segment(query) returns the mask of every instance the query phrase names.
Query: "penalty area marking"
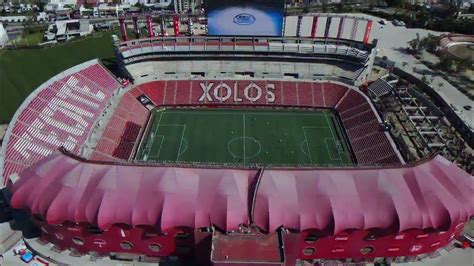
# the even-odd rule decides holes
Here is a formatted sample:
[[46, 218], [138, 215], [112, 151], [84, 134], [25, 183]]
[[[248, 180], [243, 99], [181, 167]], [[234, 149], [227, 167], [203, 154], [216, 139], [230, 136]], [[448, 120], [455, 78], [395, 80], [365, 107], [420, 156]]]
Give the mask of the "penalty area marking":
[[[187, 142], [186, 138], [182, 138], [180, 146], [180, 150], [178, 152], [178, 159], [179, 157], [180, 156], [187, 151], [188, 145], [188, 140]], [[182, 151], [181, 150], [182, 147], [184, 147]], [[184, 142], [184, 146], [182, 146], [183, 144]]]
[[[260, 154], [261, 150], [261, 145], [259, 141], [254, 138], [250, 137], [237, 137], [232, 139], [228, 142], [227, 149], [229, 154], [235, 158], [246, 159], [252, 158]], [[251, 140], [252, 143], [255, 143], [259, 146], [258, 151], [253, 154], [249, 155], [244, 154], [242, 155], [237, 155], [233, 152], [232, 152], [230, 147], [233, 142], [239, 140], [243, 138], [244, 144], [246, 140]]]
[[[333, 140], [338, 154], [338, 158], [333, 159], [330, 155], [331, 160], [337, 160], [342, 162], [341, 152], [342, 154], [341, 148], [341, 144], [339, 140], [334, 133], [333, 130], [333, 127], [332, 127], [327, 115], [325, 115], [326, 121], [329, 128], [332, 136], [332, 140]], [[325, 138], [325, 142], [326, 148], [328, 148], [327, 139], [329, 138]], [[336, 127], [334, 130], [337, 130]]]
[[309, 145], [305, 129], [307, 127], [303, 126], [303, 131], [305, 139], [304, 142], [306, 142], [308, 150], [308, 156], [310, 160], [310, 163], [313, 164], [312, 158]]
[[331, 126], [331, 123], [330, 123], [327, 115], [325, 115], [326, 120], [327, 124], [327, 125], [329, 128], [332, 136], [332, 140], [333, 139], [335, 140], [336, 138], [334, 132], [333, 134], [333, 130]]
[[312, 165], [313, 163], [311, 152], [309, 145], [308, 139], [307, 136], [306, 131], [307, 127], [309, 129], [326, 129], [329, 127], [312, 126], [303, 126], [304, 139], [305, 140], [301, 143], [306, 142], [307, 149], [308, 153], [306, 153], [302, 150], [305, 155], [307, 155], [309, 158]]
[[185, 127], [183, 128], [181, 137], [180, 141], [180, 145], [178, 151], [177, 158], [176, 156], [176, 161], [178, 161], [180, 155], [181, 155], [180, 151], [183, 143], [184, 135], [186, 128], [186, 124], [183, 124], [185, 125], [181, 125]]
[[[164, 142], [165, 136], [163, 135], [158, 135], [152, 139], [152, 143], [149, 150], [148, 154], [150, 159], [153, 158], [159, 158], [160, 153]], [[157, 138], [160, 138], [161, 141], [160, 144], [158, 151], [156, 155], [152, 155], [153, 147], [154, 143]]]
[[310, 157], [311, 156], [307, 153], [308, 152], [304, 150], [304, 145], [306, 142], [306, 146], [308, 150], [309, 148], [309, 147], [306, 139], [302, 141], [300, 147], [300, 148], [304, 155], [305, 154], [309, 159]]
[[[342, 160], [339, 150], [337, 149], [337, 145], [335, 139], [331, 138], [324, 138], [325, 145], [330, 159], [333, 160], [342, 161]], [[338, 158], [334, 158], [331, 156], [331, 152], [329, 151], [329, 147], [328, 140], [332, 140], [335, 144], [336, 145], [336, 149], [338, 156]]]
[[[183, 143], [184, 136], [186, 128], [186, 124], [161, 124], [159, 125], [158, 125], [157, 129], [159, 129], [159, 127], [182, 127], [182, 132], [180, 140], [180, 145], [177, 151], [177, 156], [175, 161], [178, 161], [179, 157], [182, 153], [180, 153], [181, 148]], [[161, 151], [161, 148], [163, 144], [164, 140], [164, 136], [163, 137], [163, 138], [158, 154], [158, 157]]]
[[243, 162], [245, 165], [246, 155], [246, 148], [245, 141], [246, 143], [245, 134], [245, 111], [243, 114], [243, 140], [244, 138], [243, 145]]
[[[155, 157], [159, 157], [159, 151], [158, 154], [155, 156], [154, 156], [151, 154], [155, 140], [156, 136], [155, 138], [154, 136], [158, 129], [161, 122], [162, 116], [163, 116], [163, 112], [160, 112], [160, 117], [159, 115], [158, 123], [151, 126], [150, 133], [149, 137], [151, 138], [150, 141], [150, 145], [145, 145], [145, 148], [149, 147], [148, 150], [148, 157]], [[160, 150], [163, 143], [164, 135], [162, 141], [161, 139]], [[163, 135], [157, 135], [157, 137], [161, 136]], [[154, 117], [154, 121], [156, 118], [157, 117]]]

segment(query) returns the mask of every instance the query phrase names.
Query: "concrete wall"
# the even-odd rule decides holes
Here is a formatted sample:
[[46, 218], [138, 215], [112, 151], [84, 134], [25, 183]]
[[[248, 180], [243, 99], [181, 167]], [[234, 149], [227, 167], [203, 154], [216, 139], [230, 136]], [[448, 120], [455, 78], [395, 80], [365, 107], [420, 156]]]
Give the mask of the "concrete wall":
[[1, 22], [0, 24], [0, 48], [4, 46], [7, 43], [9, 39], [8, 38], [7, 33]]

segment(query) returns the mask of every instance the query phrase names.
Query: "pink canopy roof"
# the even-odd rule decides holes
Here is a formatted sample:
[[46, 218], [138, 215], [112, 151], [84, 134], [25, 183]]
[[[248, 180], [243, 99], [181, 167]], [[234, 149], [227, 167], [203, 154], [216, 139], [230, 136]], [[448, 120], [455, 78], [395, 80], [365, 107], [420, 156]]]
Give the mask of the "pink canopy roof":
[[[14, 208], [25, 208], [45, 216], [49, 223], [60, 223], [64, 221], [97, 223], [102, 229], [116, 223], [159, 226], [163, 232], [179, 225], [197, 228], [215, 225], [224, 230], [231, 230], [250, 222], [248, 207], [252, 204], [252, 216], [254, 224], [267, 231], [273, 231], [281, 226], [297, 230], [330, 228], [337, 232], [348, 229], [388, 228], [396, 224], [400, 231], [412, 228], [442, 228], [454, 225], [474, 214], [474, 178], [439, 155], [416, 166], [388, 169], [323, 169], [301, 170], [264, 170], [262, 175], [258, 175], [256, 170], [180, 168], [154, 166], [122, 165], [89, 162], [56, 152], [22, 172], [14, 185], [11, 203]], [[257, 187], [251, 184], [258, 183]]]
[[157, 225], [164, 231], [179, 226], [186, 226], [196, 228], [215, 225], [224, 230], [236, 229], [240, 224], [248, 224], [248, 200], [249, 184], [256, 175], [257, 170], [233, 170], [130, 166], [107, 164], [97, 164], [80, 161], [58, 152], [47, 157], [20, 174], [20, 179], [14, 185], [11, 204], [16, 208], [28, 208], [31, 212], [44, 215], [49, 223], [57, 224], [66, 221], [97, 223], [100, 228], [106, 228], [115, 223], [134, 225]]
[[268, 170], [264, 172], [257, 190], [254, 211], [254, 221], [261, 228], [271, 232], [281, 226], [297, 230], [334, 228], [334, 233], [347, 229], [388, 228], [397, 223], [400, 231], [413, 228], [439, 228], [454, 225], [474, 214], [474, 178], [441, 156], [436, 156], [430, 160], [416, 166], [390, 169], [312, 170], [280, 171]]

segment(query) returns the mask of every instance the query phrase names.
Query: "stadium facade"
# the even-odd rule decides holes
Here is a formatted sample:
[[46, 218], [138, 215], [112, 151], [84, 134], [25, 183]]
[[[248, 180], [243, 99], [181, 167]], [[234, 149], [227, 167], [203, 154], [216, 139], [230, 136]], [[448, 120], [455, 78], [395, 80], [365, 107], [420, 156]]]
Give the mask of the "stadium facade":
[[447, 52], [460, 59], [474, 61], [474, 39], [472, 36], [455, 34], [448, 35], [443, 35], [440, 41], [441, 51]]
[[[417, 260], [437, 253], [440, 249], [448, 248], [473, 214], [473, 177], [439, 155], [416, 162], [405, 162], [389, 133], [382, 129], [383, 121], [370, 100], [359, 87], [365, 84], [375, 57], [377, 41], [367, 42], [367, 29], [361, 38], [355, 33], [343, 38], [344, 28], [357, 19], [336, 17], [340, 21], [334, 29], [327, 27], [322, 38], [218, 37], [162, 37], [121, 42], [115, 37], [114, 44], [122, 75], [132, 81], [122, 83], [95, 59], [66, 70], [43, 84], [27, 98], [12, 119], [2, 149], [1, 169], [4, 183], [12, 193], [11, 207], [27, 210], [41, 231], [41, 242], [60, 252], [68, 250], [72, 256], [110, 257], [143, 261], [163, 261], [176, 257], [206, 264], [227, 264], [294, 265], [298, 261], [321, 262], [334, 260], [348, 262], [369, 261], [384, 262]], [[344, 134], [350, 143], [354, 164], [347, 166], [329, 166], [307, 165], [299, 167], [226, 165], [182, 163], [153, 163], [135, 160], [135, 155], [149, 126], [150, 110], [162, 106], [188, 108], [286, 108], [301, 109], [320, 108], [335, 111], [344, 128]]]

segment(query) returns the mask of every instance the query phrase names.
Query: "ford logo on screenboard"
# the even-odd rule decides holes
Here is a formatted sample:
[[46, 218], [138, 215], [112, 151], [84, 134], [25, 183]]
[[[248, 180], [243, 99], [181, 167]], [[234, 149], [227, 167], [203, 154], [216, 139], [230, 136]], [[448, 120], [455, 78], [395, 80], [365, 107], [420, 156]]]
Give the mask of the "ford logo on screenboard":
[[240, 25], [249, 25], [254, 24], [256, 20], [254, 16], [250, 14], [246, 13], [242, 13], [237, 15], [236, 15], [233, 20], [234, 23]]

